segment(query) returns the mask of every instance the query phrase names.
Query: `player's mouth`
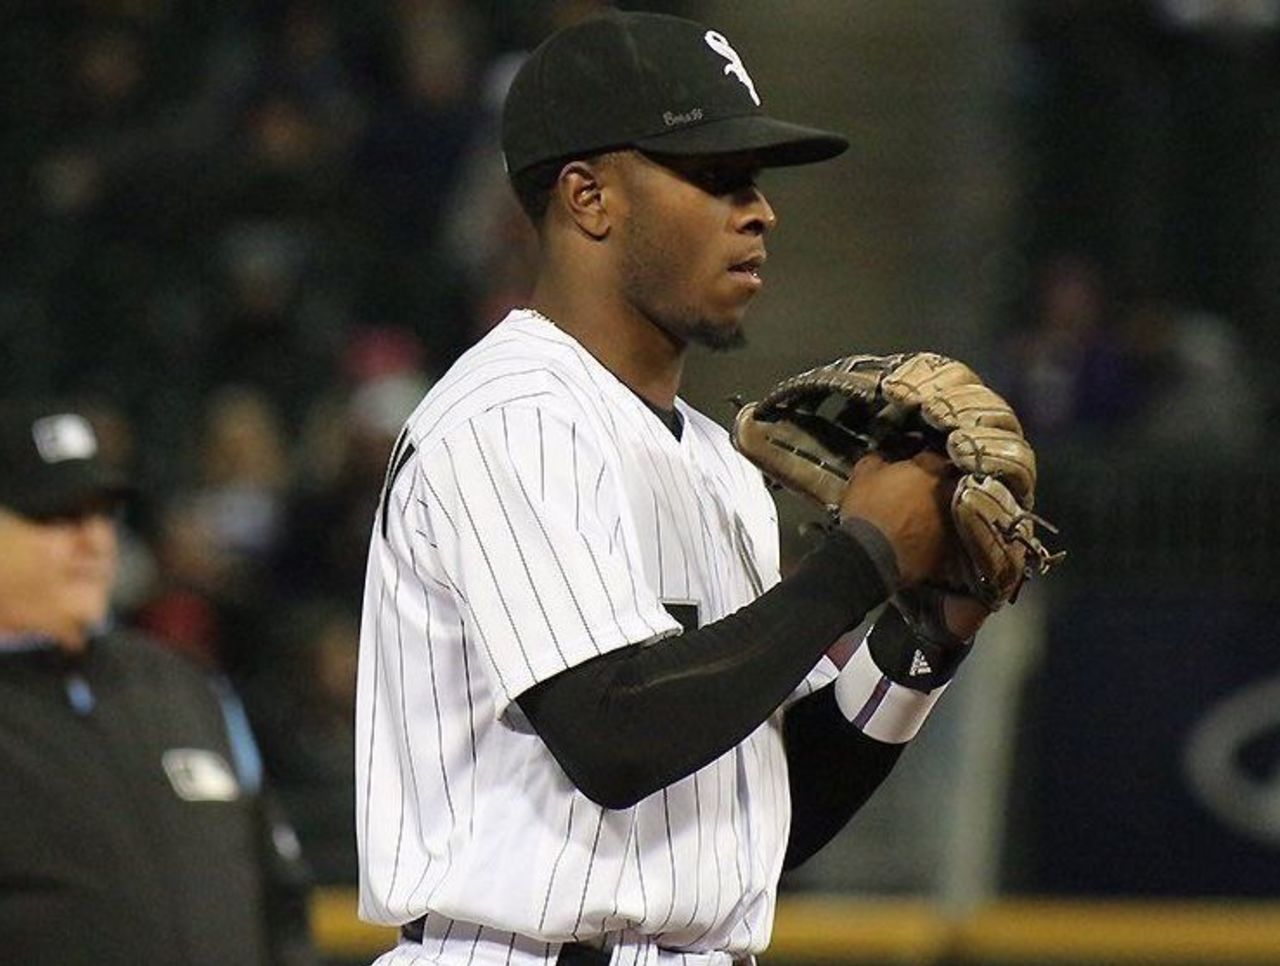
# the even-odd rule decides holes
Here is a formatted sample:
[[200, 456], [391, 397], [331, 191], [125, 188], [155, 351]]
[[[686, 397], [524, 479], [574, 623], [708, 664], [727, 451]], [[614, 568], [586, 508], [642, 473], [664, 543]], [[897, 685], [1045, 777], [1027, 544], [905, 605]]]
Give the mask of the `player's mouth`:
[[760, 271], [767, 257], [764, 252], [758, 252], [739, 262], [730, 265], [729, 271], [734, 277], [756, 290], [764, 284]]

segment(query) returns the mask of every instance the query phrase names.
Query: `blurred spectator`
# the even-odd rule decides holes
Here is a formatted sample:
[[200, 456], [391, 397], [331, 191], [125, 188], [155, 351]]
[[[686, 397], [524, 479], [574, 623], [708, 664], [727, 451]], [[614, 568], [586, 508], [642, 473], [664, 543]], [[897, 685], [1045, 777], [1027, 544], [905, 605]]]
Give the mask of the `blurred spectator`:
[[284, 533], [272, 571], [282, 591], [303, 598], [320, 595], [358, 607], [362, 587], [368, 534], [390, 451], [404, 421], [430, 386], [422, 367], [425, 350], [412, 334], [399, 328], [375, 327], [356, 334], [344, 357], [345, 392], [339, 397], [318, 403], [313, 410], [300, 467], [301, 475], [288, 510]]
[[201, 486], [192, 497], [196, 515], [205, 522], [218, 549], [248, 572], [257, 567], [271, 555], [279, 538], [282, 506], [289, 481], [289, 463], [278, 417], [269, 400], [257, 391], [229, 385], [212, 398], [207, 409], [201, 455]]
[[227, 555], [218, 545], [207, 522], [195, 510], [190, 499], [173, 499], [162, 515], [153, 541], [155, 545], [160, 577], [150, 596], [143, 600], [133, 615], [134, 623], [169, 646], [210, 669], [225, 670], [227, 661], [224, 655], [224, 613], [243, 597], [244, 591], [233, 581], [234, 570]]
[[354, 774], [351, 765], [354, 754], [354, 703], [358, 632], [357, 612], [321, 601], [293, 607], [284, 614], [280, 652], [272, 666], [254, 678], [245, 691], [245, 702], [262, 748], [265, 766], [284, 806], [296, 826], [308, 863], [321, 883], [350, 883], [356, 880]]
[[134, 618], [139, 626], [196, 660], [239, 681], [271, 660], [272, 637], [268, 616], [279, 611], [278, 603], [268, 598], [267, 569], [281, 537], [289, 480], [289, 464], [277, 417], [269, 402], [259, 393], [239, 387], [227, 387], [210, 400], [200, 445], [200, 475], [197, 487], [170, 498], [155, 534], [160, 578], [151, 596], [140, 605]]
[[441, 225], [442, 243], [466, 277], [472, 301], [469, 307], [469, 337], [478, 338], [489, 325], [526, 300], [531, 291], [535, 271], [536, 249], [534, 230], [518, 205], [502, 166], [499, 133], [501, 108], [509, 85], [525, 55], [512, 54], [495, 60], [487, 71], [481, 85], [480, 111], [470, 144], [459, 168], [458, 189], [452, 196]]
[[373, 118], [358, 159], [360, 181], [384, 231], [405, 246], [422, 249], [430, 244], [440, 211], [451, 190], [461, 154], [467, 144], [476, 114], [473, 93], [479, 68], [470, 5], [451, 0], [403, 0], [392, 7], [396, 62], [395, 86]]
[[306, 236], [271, 222], [237, 225], [222, 237], [222, 253], [226, 284], [217, 312], [209, 322], [208, 350], [203, 371], [204, 385], [211, 390], [229, 383], [246, 385], [266, 394], [291, 427], [299, 423], [310, 399], [324, 389], [332, 371], [335, 349], [342, 329], [341, 309], [331, 300], [324, 284], [308, 285], [309, 250]]
[[1207, 312], [1186, 310], [1164, 300], [1145, 300], [1132, 307], [1125, 321], [1125, 334], [1135, 366], [1146, 389], [1144, 403], [1135, 425], [1138, 435], [1148, 443], [1179, 447], [1179, 452], [1252, 453], [1264, 432], [1265, 409], [1250, 359], [1237, 332], [1226, 319]]
[[1033, 297], [1033, 314], [1028, 328], [1015, 337], [1000, 385], [1021, 416], [1029, 433], [1040, 442], [1081, 433], [1108, 433], [1136, 412], [1141, 390], [1124, 355], [1123, 347], [1113, 330], [1113, 321], [1100, 267], [1086, 257], [1072, 254], [1055, 257], [1042, 267]]

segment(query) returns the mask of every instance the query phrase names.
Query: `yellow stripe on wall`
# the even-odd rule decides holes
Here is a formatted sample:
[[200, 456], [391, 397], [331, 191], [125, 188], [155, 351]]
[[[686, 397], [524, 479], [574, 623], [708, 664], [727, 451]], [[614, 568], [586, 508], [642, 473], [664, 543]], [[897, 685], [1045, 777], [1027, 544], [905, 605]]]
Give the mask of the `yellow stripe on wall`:
[[[1003, 899], [981, 907], [967, 917], [951, 920], [926, 900], [804, 895], [781, 898], [772, 943], [762, 960], [824, 962], [895, 959], [924, 965], [947, 955], [983, 963], [1068, 961], [1113, 964], [1135, 963], [1280, 964], [1280, 902], [1200, 901], [1069, 901], [1045, 899]], [[330, 956], [371, 958], [396, 943], [397, 930], [360, 923], [355, 914], [356, 896], [354, 889], [328, 888], [316, 891], [310, 904], [313, 933], [321, 951]]]

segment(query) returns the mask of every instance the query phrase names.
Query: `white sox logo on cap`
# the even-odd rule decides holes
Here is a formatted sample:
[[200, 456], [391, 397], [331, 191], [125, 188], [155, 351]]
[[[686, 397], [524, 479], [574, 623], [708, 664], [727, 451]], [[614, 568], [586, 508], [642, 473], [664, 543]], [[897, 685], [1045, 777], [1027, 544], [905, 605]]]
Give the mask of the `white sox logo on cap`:
[[32, 434], [35, 445], [42, 459], [50, 464], [72, 459], [90, 459], [97, 454], [97, 442], [94, 432], [87, 420], [75, 414], [60, 414], [37, 419], [32, 426]]
[[723, 35], [713, 30], [708, 30], [704, 37], [705, 42], [716, 53], [728, 60], [723, 73], [734, 75], [744, 86], [757, 106], [761, 106], [761, 100], [757, 93], [754, 84], [743, 63], [740, 56]]

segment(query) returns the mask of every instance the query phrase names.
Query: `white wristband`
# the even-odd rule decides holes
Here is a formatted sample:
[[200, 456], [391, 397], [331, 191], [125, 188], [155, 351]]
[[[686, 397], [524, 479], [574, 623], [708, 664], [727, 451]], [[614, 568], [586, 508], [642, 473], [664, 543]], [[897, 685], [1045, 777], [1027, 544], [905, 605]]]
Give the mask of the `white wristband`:
[[907, 742], [915, 736], [936, 702], [946, 689], [946, 684], [926, 693], [910, 689], [892, 682], [875, 663], [865, 638], [839, 674], [833, 686], [837, 704], [845, 717], [867, 736], [884, 743], [899, 744]]

